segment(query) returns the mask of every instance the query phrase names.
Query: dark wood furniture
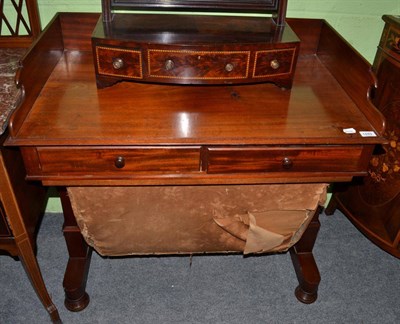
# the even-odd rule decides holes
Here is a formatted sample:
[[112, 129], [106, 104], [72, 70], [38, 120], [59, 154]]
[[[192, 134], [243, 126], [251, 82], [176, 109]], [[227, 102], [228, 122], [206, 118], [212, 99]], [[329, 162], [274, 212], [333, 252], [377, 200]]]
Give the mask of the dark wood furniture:
[[[38, 9], [36, 1], [11, 1], [15, 11], [15, 21], [7, 17], [3, 11], [4, 1], [2, 1], [0, 7], [0, 31], [7, 30], [9, 35], [5, 36], [1, 33], [0, 42], [0, 169], [0, 253], [10, 255], [20, 260], [37, 294], [53, 322], [59, 322], [60, 320], [58, 312], [46, 288], [36, 257], [36, 240], [37, 228], [44, 211], [46, 200], [46, 189], [37, 182], [25, 182], [26, 173], [19, 148], [4, 147], [4, 142], [8, 135], [7, 123], [12, 112], [20, 99], [19, 93], [15, 85], [14, 77], [19, 61], [33, 40], [37, 38], [41, 30]], [[27, 12], [28, 16], [25, 16], [23, 12]]]
[[[4, 7], [5, 1], [1, 1], [0, 6], [0, 46], [5, 47], [27, 47], [37, 38], [41, 31], [39, 12], [38, 5], [36, 0], [21, 1], [11, 0], [11, 3], [14, 9], [8, 17], [4, 11]], [[27, 18], [24, 13], [27, 12]]]
[[[91, 42], [91, 34], [99, 18], [99, 14], [73, 14], [61, 13], [55, 17], [22, 63], [17, 84], [25, 88], [25, 100], [14, 114], [10, 124], [10, 136], [6, 145], [21, 147], [28, 179], [41, 181], [45, 186], [59, 186], [65, 217], [64, 232], [70, 256], [64, 280], [67, 309], [80, 310], [87, 306], [89, 299], [85, 289], [91, 250], [86, 244], [77, 225], [65, 186], [201, 185], [228, 184], [307, 183], [350, 181], [353, 177], [366, 175], [369, 160], [376, 144], [383, 143], [384, 118], [367, 98], [375, 80], [370, 71], [370, 65], [361, 57], [323, 20], [292, 19], [288, 20], [302, 42], [293, 88], [289, 91], [267, 84], [208, 86], [186, 86], [125, 82], [100, 90], [96, 88]], [[302, 239], [290, 251], [299, 281], [295, 296], [303, 302], [310, 303], [316, 299], [320, 276], [312, 252], [319, 226], [317, 213]], [[353, 128], [356, 132], [348, 134], [348, 128]]]
[[378, 246], [394, 256], [400, 258], [400, 124], [400, 18], [393, 16], [383, 16], [385, 25], [374, 62], [373, 69], [377, 77], [377, 87], [373, 101], [386, 118], [387, 126], [384, 134], [389, 142], [371, 158], [367, 177], [357, 180], [350, 184], [337, 189], [326, 212], [332, 214], [335, 208], [339, 208], [353, 223], [362, 233]]
[[287, 5], [287, 0], [244, 0], [240, 1], [224, 0], [217, 1], [213, 0], [172, 0], [168, 1], [158, 0], [148, 0], [144, 2], [140, 0], [102, 0], [102, 19], [106, 22], [114, 20], [114, 10], [155, 10], [160, 11], [164, 10], [183, 11], [200, 11], [205, 12], [209, 11], [218, 12], [233, 12], [266, 13], [270, 13], [277, 25], [284, 25], [285, 21]]
[[0, 237], [0, 255], [3, 251], [12, 256], [19, 258], [40, 300], [50, 316], [52, 322], [60, 322], [58, 311], [51, 298], [45, 285], [35, 253], [36, 249], [36, 240], [37, 228], [44, 211], [46, 199], [46, 190], [38, 183], [32, 182], [28, 184], [25, 180], [25, 170], [20, 151], [16, 148], [4, 147], [3, 143], [8, 134], [4, 133], [0, 139]]
[[93, 33], [92, 41], [97, 85], [102, 88], [124, 80], [147, 82], [189, 84], [222, 84], [272, 82], [282, 87], [291, 88], [299, 50], [299, 40], [285, 20], [286, 2], [278, 0], [270, 1], [266, 0], [258, 2], [258, 7], [254, 8], [255, 1], [177, 1], [173, 3], [173, 9], [200, 9], [193, 5], [202, 5], [202, 10], [218, 10], [224, 5], [235, 10], [246, 8], [266, 12], [271, 12], [280, 17], [277, 21], [268, 17], [250, 17], [202, 15], [183, 15], [179, 14], [169, 15], [133, 13], [111, 13], [111, 8], [145, 10], [153, 3], [159, 10], [171, 8], [172, 3], [168, 1], [117, 1], [103, 1], [103, 18], [99, 20]]

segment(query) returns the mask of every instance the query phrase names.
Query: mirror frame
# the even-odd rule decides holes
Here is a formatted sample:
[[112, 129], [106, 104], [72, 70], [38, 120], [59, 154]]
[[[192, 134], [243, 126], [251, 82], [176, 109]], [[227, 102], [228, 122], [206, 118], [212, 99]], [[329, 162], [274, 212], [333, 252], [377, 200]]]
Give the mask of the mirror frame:
[[283, 25], [285, 21], [287, 5], [287, 0], [102, 0], [102, 4], [103, 22], [113, 21], [113, 10], [133, 10], [164, 11], [193, 11], [216, 12], [258, 13], [271, 14], [277, 25]]

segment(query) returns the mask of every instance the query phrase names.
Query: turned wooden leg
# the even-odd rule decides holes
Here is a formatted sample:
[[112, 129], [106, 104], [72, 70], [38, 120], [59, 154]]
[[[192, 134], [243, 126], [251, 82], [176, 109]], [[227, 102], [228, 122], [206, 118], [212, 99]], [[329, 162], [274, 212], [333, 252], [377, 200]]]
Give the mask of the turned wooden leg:
[[308, 304], [313, 303], [317, 298], [318, 287], [321, 279], [318, 268], [312, 253], [312, 250], [316, 240], [320, 225], [318, 217], [322, 208], [318, 208], [314, 215], [312, 220], [307, 229], [300, 240], [289, 250], [299, 283], [299, 285], [295, 291], [295, 295], [300, 302]]
[[59, 189], [60, 196], [63, 209], [64, 219], [63, 231], [69, 255], [69, 259], [65, 273], [63, 283], [65, 294], [65, 305], [68, 310], [76, 312], [85, 309], [89, 303], [89, 296], [86, 292], [86, 283], [90, 264], [92, 249], [87, 244], [84, 239], [76, 222], [66, 188], [64, 187]]

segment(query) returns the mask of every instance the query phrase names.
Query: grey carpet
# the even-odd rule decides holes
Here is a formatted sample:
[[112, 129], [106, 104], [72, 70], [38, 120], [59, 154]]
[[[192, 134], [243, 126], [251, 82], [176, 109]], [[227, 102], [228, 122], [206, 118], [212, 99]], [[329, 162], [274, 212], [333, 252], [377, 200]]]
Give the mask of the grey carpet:
[[[338, 212], [329, 217], [322, 214], [320, 218], [322, 225], [314, 252], [322, 277], [318, 299], [314, 304], [305, 305], [298, 302], [293, 293], [297, 283], [289, 254], [244, 258], [239, 255], [217, 256], [193, 256], [191, 267], [189, 257], [158, 257], [109, 259], [93, 254], [87, 287], [91, 300], [88, 308], [79, 313], [71, 313], [64, 308], [62, 282], [66, 261], [66, 247], [61, 233], [62, 219], [61, 214], [46, 214], [38, 238], [38, 259], [49, 291], [64, 323], [110, 323], [114, 324], [133, 323], [145, 324], [172, 323], [319, 323], [400, 323], [400, 261], [379, 249], [358, 232], [342, 214]], [[0, 323], [50, 323], [49, 319], [33, 290], [20, 263], [7, 256], [0, 256]]]

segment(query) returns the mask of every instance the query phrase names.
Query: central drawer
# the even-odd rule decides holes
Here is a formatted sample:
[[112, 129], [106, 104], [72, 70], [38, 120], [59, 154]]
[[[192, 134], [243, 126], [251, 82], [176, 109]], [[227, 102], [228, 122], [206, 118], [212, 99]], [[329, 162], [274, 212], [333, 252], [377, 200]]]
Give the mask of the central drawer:
[[250, 51], [210, 51], [164, 50], [150, 49], [148, 52], [148, 59], [149, 75], [152, 77], [187, 79], [210, 79], [208, 80], [248, 78], [248, 74], [250, 57]]
[[208, 148], [208, 156], [207, 173], [211, 174], [216, 173], [255, 172], [354, 172], [361, 171], [367, 167], [361, 163], [363, 150], [363, 146], [339, 146], [337, 147], [271, 147], [267, 148], [263, 147], [245, 148]]
[[66, 173], [82, 173], [91, 174], [123, 172], [188, 172], [199, 171], [200, 157], [200, 149], [195, 147], [187, 148], [151, 148], [153, 147], [145, 148], [106, 148], [82, 148], [78, 147], [62, 148], [55, 148], [48, 147], [44, 148], [38, 148], [37, 152], [41, 167], [41, 171], [45, 174]]

